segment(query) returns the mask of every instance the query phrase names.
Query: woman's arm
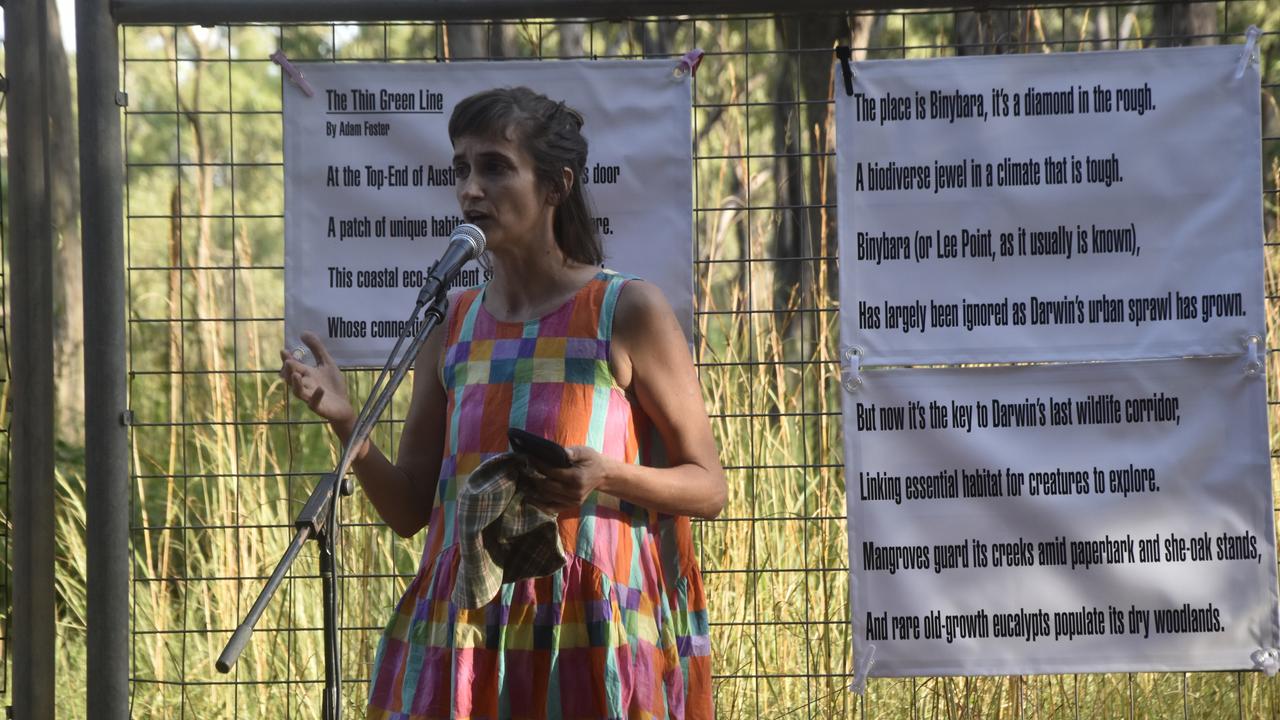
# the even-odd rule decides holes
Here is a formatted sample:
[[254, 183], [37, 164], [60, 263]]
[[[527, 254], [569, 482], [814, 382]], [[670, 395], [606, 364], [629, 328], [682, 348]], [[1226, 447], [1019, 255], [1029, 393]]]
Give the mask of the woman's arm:
[[[416, 358], [412, 397], [402, 433], [397, 462], [393, 465], [369, 439], [358, 452], [352, 466], [366, 494], [383, 520], [401, 537], [410, 537], [424, 527], [428, 521], [437, 485], [443, 448], [446, 398], [438, 373], [444, 333], [436, 331], [429, 336]], [[347, 396], [345, 382], [327, 349], [315, 335], [306, 332], [302, 338], [317, 359], [316, 367], [306, 366], [282, 352], [283, 365], [280, 374], [289, 384], [294, 394], [328, 422], [340, 441], [347, 442], [354, 430], [355, 412]]]
[[550, 481], [540, 488], [541, 500], [551, 507], [579, 506], [592, 490], [599, 490], [662, 513], [713, 518], [724, 509], [727, 493], [725, 478], [686, 338], [665, 298], [655, 285], [633, 280], [622, 288], [615, 311], [610, 362], [616, 381], [631, 392], [662, 438], [670, 467], [658, 468], [630, 464], [604, 456], [590, 448], [579, 446], [567, 448], [575, 467], [565, 470], [543, 468]]

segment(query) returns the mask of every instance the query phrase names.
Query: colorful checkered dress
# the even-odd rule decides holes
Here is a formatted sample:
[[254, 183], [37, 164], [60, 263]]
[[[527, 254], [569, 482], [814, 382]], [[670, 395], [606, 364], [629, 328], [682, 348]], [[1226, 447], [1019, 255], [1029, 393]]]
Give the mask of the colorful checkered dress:
[[372, 672], [368, 718], [375, 720], [451, 718], [712, 718], [710, 654], [704, 590], [694, 556], [688, 518], [661, 515], [597, 491], [577, 511], [561, 513], [557, 524], [569, 561], [563, 570], [550, 576], [504, 584], [493, 601], [477, 610], [460, 609], [449, 601], [458, 566], [456, 498], [460, 483], [486, 458], [508, 449], [507, 426], [520, 427], [567, 445], [587, 445], [606, 455], [635, 463], [657, 457], [653, 429], [638, 406], [615, 383], [608, 364], [613, 311], [626, 277], [605, 270], [558, 309], [540, 319], [521, 323], [499, 322], [482, 308], [483, 287], [463, 292], [454, 301], [448, 317], [443, 377], [447, 398], [446, 450], [420, 568], [387, 626]]

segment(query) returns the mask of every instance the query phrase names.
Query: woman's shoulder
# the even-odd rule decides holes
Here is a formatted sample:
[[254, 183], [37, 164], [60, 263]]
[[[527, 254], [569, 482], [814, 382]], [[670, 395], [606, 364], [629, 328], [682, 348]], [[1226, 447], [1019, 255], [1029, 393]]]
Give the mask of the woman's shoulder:
[[610, 363], [618, 385], [629, 391], [638, 371], [648, 378], [659, 377], [678, 369], [680, 364], [689, 362], [688, 341], [671, 305], [657, 284], [640, 280], [632, 280], [624, 285], [617, 299], [611, 336]]
[[451, 305], [463, 300], [468, 300], [473, 299], [480, 294], [487, 285], [489, 281], [486, 281], [470, 287], [456, 288], [451, 288], [447, 293], [447, 299]]
[[625, 279], [619, 290], [614, 315], [614, 334], [631, 338], [642, 338], [667, 325], [667, 321], [675, 322], [673, 309], [659, 287], [652, 283], [633, 276], [623, 276]]
[[486, 284], [485, 283], [472, 287], [459, 289], [451, 289], [447, 294], [447, 304], [444, 325], [450, 340], [454, 339], [461, 324], [473, 305], [480, 296]]
[[448, 295], [449, 309], [465, 310], [469, 308], [482, 297], [485, 289], [489, 283], [486, 281], [477, 285], [464, 288], [456, 288], [449, 291]]

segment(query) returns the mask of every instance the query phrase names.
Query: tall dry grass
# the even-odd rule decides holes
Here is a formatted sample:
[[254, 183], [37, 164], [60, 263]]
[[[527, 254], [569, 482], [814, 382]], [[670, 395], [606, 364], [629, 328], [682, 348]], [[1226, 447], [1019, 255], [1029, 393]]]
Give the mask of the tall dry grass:
[[[320, 474], [337, 459], [326, 431], [289, 397], [272, 372], [283, 315], [278, 220], [223, 222], [218, 217], [279, 214], [281, 199], [267, 190], [276, 177], [242, 179], [236, 196], [222, 164], [258, 151], [263, 161], [279, 161], [279, 128], [245, 115], [234, 131], [206, 106], [209, 88], [247, 80], [240, 69], [201, 61], [223, 50], [217, 32], [140, 27], [126, 31], [135, 54], [174, 65], [168, 76], [135, 63], [133, 97], [175, 97], [173, 119], [131, 118], [131, 216], [161, 218], [131, 220], [131, 404], [139, 421], [132, 430], [134, 507], [132, 543], [133, 715], [147, 718], [310, 717], [318, 715], [322, 673], [321, 612], [314, 550], [304, 552], [231, 676], [217, 675], [212, 663], [293, 535], [291, 521]], [[712, 615], [718, 716], [726, 718], [1203, 718], [1278, 717], [1277, 681], [1250, 674], [1206, 673], [874, 680], [861, 698], [847, 691], [853, 664], [849, 633], [835, 290], [829, 286], [836, 249], [825, 210], [804, 227], [815, 261], [779, 261], [773, 241], [789, 218], [767, 207], [788, 183], [803, 183], [786, 165], [761, 158], [784, 131], [794, 134], [803, 149], [830, 151], [830, 127], [807, 127], [793, 109], [782, 124], [743, 103], [769, 101], [776, 81], [768, 62], [747, 61], [746, 48], [770, 49], [777, 36], [769, 21], [699, 21], [678, 28], [672, 47], [699, 45], [709, 50], [696, 100], [721, 110], [697, 110], [699, 154], [727, 159], [698, 162], [696, 205], [715, 210], [696, 215], [699, 361], [705, 395], [730, 481], [730, 504], [720, 519], [695, 525]], [[417, 560], [418, 541], [398, 541], [359, 495], [345, 501], [340, 551], [346, 712], [359, 717], [368, 669], [382, 625]], [[83, 482], [72, 457], [59, 474], [59, 545], [64, 717], [90, 717], [83, 704], [84, 526]], [[1076, 11], [1033, 16], [1032, 30], [1044, 45], [1066, 26], [1083, 37], [1094, 16]], [[281, 34], [292, 57], [324, 52], [328, 34], [294, 27]], [[222, 38], [246, 58], [274, 49], [274, 28], [248, 29], [251, 41]], [[376, 433], [380, 446], [394, 450], [408, 398], [400, 397]], [[592, 26], [599, 48], [635, 53], [637, 43], [624, 32]], [[434, 28], [391, 28], [385, 34], [427, 49], [437, 44]], [[802, 285], [778, 292], [786, 262], [809, 263]], [[1280, 259], [1269, 244], [1265, 269], [1268, 296], [1279, 294]], [[555, 54], [554, 33], [522, 31], [544, 54]], [[819, 155], [801, 167], [804, 173], [830, 174], [830, 158]], [[1268, 241], [1275, 243], [1280, 211], [1271, 195], [1268, 206]], [[945, 32], [910, 19], [917, 31], [945, 46]], [[1269, 397], [1276, 398], [1277, 356], [1270, 354]], [[145, 164], [189, 162], [171, 176]], [[180, 147], [173, 154], [152, 137], [170, 133]], [[349, 377], [356, 396], [371, 378], [356, 371]], [[819, 182], [822, 195], [805, 202], [825, 207], [830, 185]], [[1271, 163], [1270, 187], [1280, 187], [1280, 166]], [[1122, 16], [1131, 27], [1140, 22], [1141, 7]], [[234, 159], [225, 151], [232, 134], [238, 145]], [[1274, 303], [1266, 316], [1274, 338]]]

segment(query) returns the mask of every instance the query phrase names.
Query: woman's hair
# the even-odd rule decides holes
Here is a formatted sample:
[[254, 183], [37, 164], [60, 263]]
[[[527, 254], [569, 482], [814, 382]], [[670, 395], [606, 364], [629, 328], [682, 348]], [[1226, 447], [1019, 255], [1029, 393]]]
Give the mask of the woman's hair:
[[[583, 119], [579, 113], [561, 102], [556, 102], [526, 87], [490, 89], [467, 97], [456, 105], [449, 121], [448, 130], [451, 143], [462, 137], [506, 137], [509, 131], [514, 133], [513, 140], [523, 146], [532, 158], [537, 182], [560, 199], [553, 215], [553, 229], [557, 245], [567, 257], [584, 264], [599, 265], [603, 263], [603, 253], [584, 186], [587, 163], [588, 143], [581, 131]], [[562, 171], [568, 167], [573, 173], [572, 184], [565, 193]]]

